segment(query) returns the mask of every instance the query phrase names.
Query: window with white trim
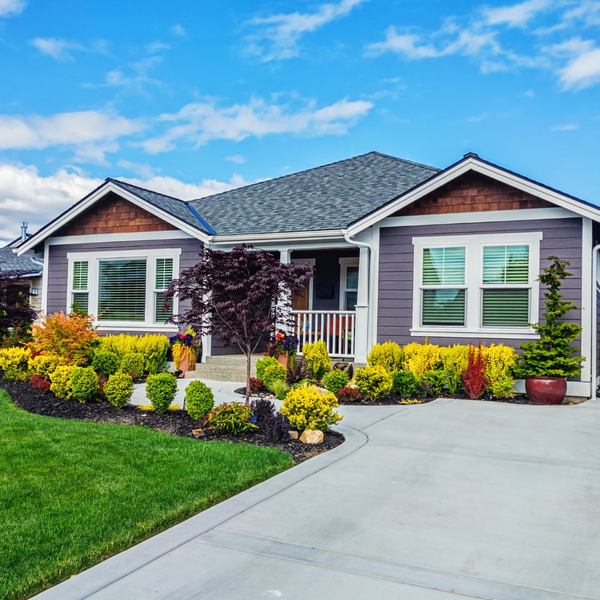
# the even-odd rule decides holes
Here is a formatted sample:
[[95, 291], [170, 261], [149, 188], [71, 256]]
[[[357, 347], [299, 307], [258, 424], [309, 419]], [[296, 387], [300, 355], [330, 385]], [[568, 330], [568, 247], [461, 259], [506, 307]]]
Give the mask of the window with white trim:
[[536, 281], [539, 270], [539, 244], [543, 234], [536, 232], [513, 234], [492, 234], [485, 236], [443, 236], [432, 238], [413, 238], [415, 253], [415, 267], [413, 319], [412, 333], [450, 335], [470, 334], [477, 335], [507, 334], [523, 335], [534, 334], [529, 324], [538, 320], [539, 300], [539, 286]]
[[358, 271], [359, 259], [352, 257], [339, 258], [340, 268], [340, 310], [355, 311], [358, 295]]
[[166, 327], [166, 322], [176, 309], [176, 297], [168, 310], [163, 310], [164, 300], [163, 295], [179, 268], [180, 249], [171, 250], [121, 251], [117, 256], [109, 252], [87, 253], [73, 253], [68, 255], [69, 267], [69, 305], [66, 310], [75, 309], [94, 315], [101, 328], [122, 328], [131, 322], [132, 326], [156, 328]]

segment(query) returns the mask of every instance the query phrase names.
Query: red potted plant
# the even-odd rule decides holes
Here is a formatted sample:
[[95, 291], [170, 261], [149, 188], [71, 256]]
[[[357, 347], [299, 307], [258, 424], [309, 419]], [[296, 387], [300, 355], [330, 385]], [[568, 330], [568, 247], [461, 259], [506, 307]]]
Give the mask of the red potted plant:
[[539, 277], [539, 281], [547, 288], [544, 295], [546, 307], [543, 317], [544, 323], [532, 324], [533, 329], [540, 335], [539, 340], [522, 344], [523, 355], [519, 358], [518, 371], [521, 376], [526, 378], [526, 392], [529, 399], [536, 403], [549, 404], [559, 404], [563, 402], [567, 389], [567, 378], [575, 378], [581, 373], [582, 356], [571, 356], [578, 351], [578, 347], [571, 344], [581, 333], [580, 325], [563, 321], [566, 313], [579, 307], [570, 301], [563, 299], [564, 295], [560, 292], [563, 280], [572, 274], [566, 271], [569, 261], [560, 260], [557, 256], [549, 256], [551, 263]]
[[295, 358], [299, 344], [299, 339], [292, 335], [279, 331], [271, 341], [266, 352], [271, 356], [273, 356], [287, 369], [290, 363], [290, 358]]

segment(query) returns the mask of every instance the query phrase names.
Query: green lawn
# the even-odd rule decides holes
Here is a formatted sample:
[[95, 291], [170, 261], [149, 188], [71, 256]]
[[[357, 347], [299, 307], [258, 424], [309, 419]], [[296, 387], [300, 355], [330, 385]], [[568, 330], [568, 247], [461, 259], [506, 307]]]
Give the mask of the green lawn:
[[30, 414], [17, 408], [4, 390], [0, 390], [0, 598], [26, 598], [208, 507], [292, 466], [292, 457], [280, 451], [243, 444], [195, 441], [139, 427], [101, 424], [44, 417]]

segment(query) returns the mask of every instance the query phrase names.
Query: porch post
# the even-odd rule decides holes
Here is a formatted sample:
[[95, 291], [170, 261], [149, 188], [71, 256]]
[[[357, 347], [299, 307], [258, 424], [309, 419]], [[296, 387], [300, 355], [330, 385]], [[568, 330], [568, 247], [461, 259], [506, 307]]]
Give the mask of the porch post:
[[[286, 303], [282, 311], [282, 318], [280, 324], [278, 325], [278, 329], [281, 329], [289, 333], [289, 322], [290, 314], [289, 314], [291, 298], [289, 293], [287, 293]], [[288, 248], [280, 249], [280, 262], [284, 264], [290, 264], [291, 260], [291, 250]]]
[[356, 311], [355, 340], [355, 355], [354, 360], [358, 363], [367, 363], [368, 346], [369, 296], [368, 290], [369, 280], [369, 249], [366, 247], [360, 247], [359, 254], [358, 283]]

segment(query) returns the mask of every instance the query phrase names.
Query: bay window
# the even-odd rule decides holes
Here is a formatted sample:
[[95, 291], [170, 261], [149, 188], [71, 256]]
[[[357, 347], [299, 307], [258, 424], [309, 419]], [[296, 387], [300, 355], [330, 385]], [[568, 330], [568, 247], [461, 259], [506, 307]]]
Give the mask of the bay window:
[[427, 238], [413, 238], [414, 252], [414, 297], [412, 334], [425, 335], [491, 337], [495, 334], [516, 337], [530, 337], [534, 333], [529, 324], [538, 321], [539, 287], [536, 281], [539, 268], [539, 246], [541, 232], [512, 234], [492, 234], [484, 236], [443, 236]]
[[67, 312], [74, 309], [94, 315], [102, 329], [132, 329], [137, 328], [164, 329], [173, 327], [166, 325], [166, 321], [172, 316], [177, 300], [173, 300], [168, 310], [163, 310], [164, 300], [163, 295], [179, 268], [180, 249], [132, 251], [85, 253], [69, 253], [67, 257], [69, 265], [69, 287]]

